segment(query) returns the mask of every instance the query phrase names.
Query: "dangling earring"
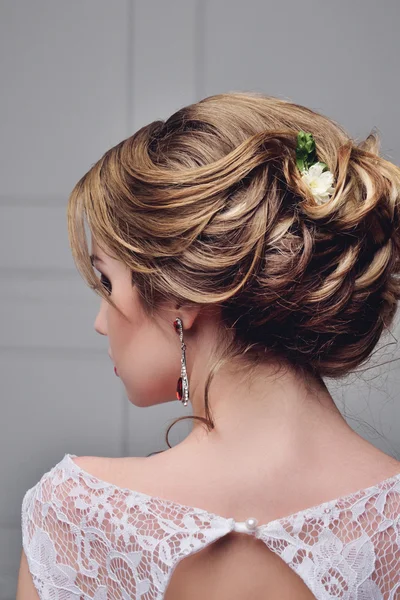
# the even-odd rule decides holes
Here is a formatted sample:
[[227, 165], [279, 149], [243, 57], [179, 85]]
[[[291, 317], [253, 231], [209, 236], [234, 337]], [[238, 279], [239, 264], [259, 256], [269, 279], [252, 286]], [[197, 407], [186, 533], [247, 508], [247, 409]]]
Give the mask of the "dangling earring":
[[184, 406], [187, 406], [189, 399], [189, 385], [187, 376], [186, 365], [186, 356], [185, 354], [186, 346], [183, 340], [183, 326], [182, 321], [179, 317], [175, 319], [173, 324], [176, 331], [180, 337], [182, 353], [181, 362], [181, 377], [178, 379], [176, 396], [178, 400], [182, 402]]

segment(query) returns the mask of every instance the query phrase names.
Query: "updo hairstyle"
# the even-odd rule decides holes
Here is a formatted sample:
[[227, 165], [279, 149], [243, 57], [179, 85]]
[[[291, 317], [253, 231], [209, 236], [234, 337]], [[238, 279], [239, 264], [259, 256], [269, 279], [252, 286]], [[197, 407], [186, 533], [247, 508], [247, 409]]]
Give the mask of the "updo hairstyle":
[[[248, 375], [258, 362], [272, 360], [292, 369], [305, 378], [342, 378], [369, 358], [384, 329], [391, 326], [400, 296], [399, 223], [400, 168], [379, 155], [379, 137], [373, 130], [364, 141], [357, 143], [336, 122], [302, 105], [258, 93], [235, 92], [211, 96], [181, 109], [165, 121], [155, 120], [107, 151], [75, 185], [68, 202], [68, 231], [73, 257], [80, 273], [96, 292], [119, 311], [94, 272], [85, 233], [85, 217], [94, 239], [129, 267], [144, 310], [152, 317], [166, 299], [184, 305], [218, 305], [221, 309], [221, 322], [211, 368], [205, 387], [205, 416], [183, 416], [171, 423], [166, 435], [178, 420], [193, 418], [203, 421], [210, 430], [214, 427], [208, 401], [210, 382], [220, 366], [237, 357]], [[328, 202], [318, 206], [296, 165], [296, 143], [299, 130], [313, 133], [318, 159], [326, 164], [335, 177], [335, 192]], [[181, 369], [177, 362], [177, 380]]]

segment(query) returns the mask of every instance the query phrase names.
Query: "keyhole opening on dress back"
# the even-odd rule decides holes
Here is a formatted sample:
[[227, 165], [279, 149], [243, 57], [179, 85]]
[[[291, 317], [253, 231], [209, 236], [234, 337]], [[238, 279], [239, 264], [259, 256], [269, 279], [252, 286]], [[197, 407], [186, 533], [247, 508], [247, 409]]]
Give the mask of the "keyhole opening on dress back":
[[315, 597], [302, 578], [276, 554], [268, 548], [264, 541], [248, 534], [232, 531], [208, 545], [201, 550], [180, 559], [172, 572], [163, 600], [209, 600], [242, 600], [247, 597], [256, 600], [294, 600], [315, 600]]

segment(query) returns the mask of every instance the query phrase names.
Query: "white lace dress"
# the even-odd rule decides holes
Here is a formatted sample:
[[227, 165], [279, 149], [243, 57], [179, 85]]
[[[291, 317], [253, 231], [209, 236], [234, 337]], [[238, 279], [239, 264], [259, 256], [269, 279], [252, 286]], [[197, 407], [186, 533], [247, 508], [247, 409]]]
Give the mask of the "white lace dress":
[[36, 485], [26, 492], [22, 505], [22, 541], [32, 578], [41, 600], [162, 600], [174, 569], [180, 561], [234, 530], [259, 538], [292, 569], [299, 575], [318, 600], [400, 600], [400, 473], [373, 486], [351, 494], [252, 528], [248, 524], [214, 514], [202, 509], [181, 504], [110, 484], [86, 472], [72, 460], [76, 455], [66, 454], [62, 460], [42, 476]]

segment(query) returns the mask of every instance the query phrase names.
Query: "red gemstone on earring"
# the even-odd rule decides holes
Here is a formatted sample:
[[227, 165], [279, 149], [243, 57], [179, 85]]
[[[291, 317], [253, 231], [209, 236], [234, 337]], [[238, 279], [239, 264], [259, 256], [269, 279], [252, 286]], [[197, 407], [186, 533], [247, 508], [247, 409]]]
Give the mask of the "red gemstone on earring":
[[177, 399], [181, 401], [183, 397], [182, 376], [178, 380], [177, 386], [177, 390], [176, 395]]
[[178, 334], [179, 334], [180, 330], [179, 322], [176, 318], [173, 324], [175, 329]]

